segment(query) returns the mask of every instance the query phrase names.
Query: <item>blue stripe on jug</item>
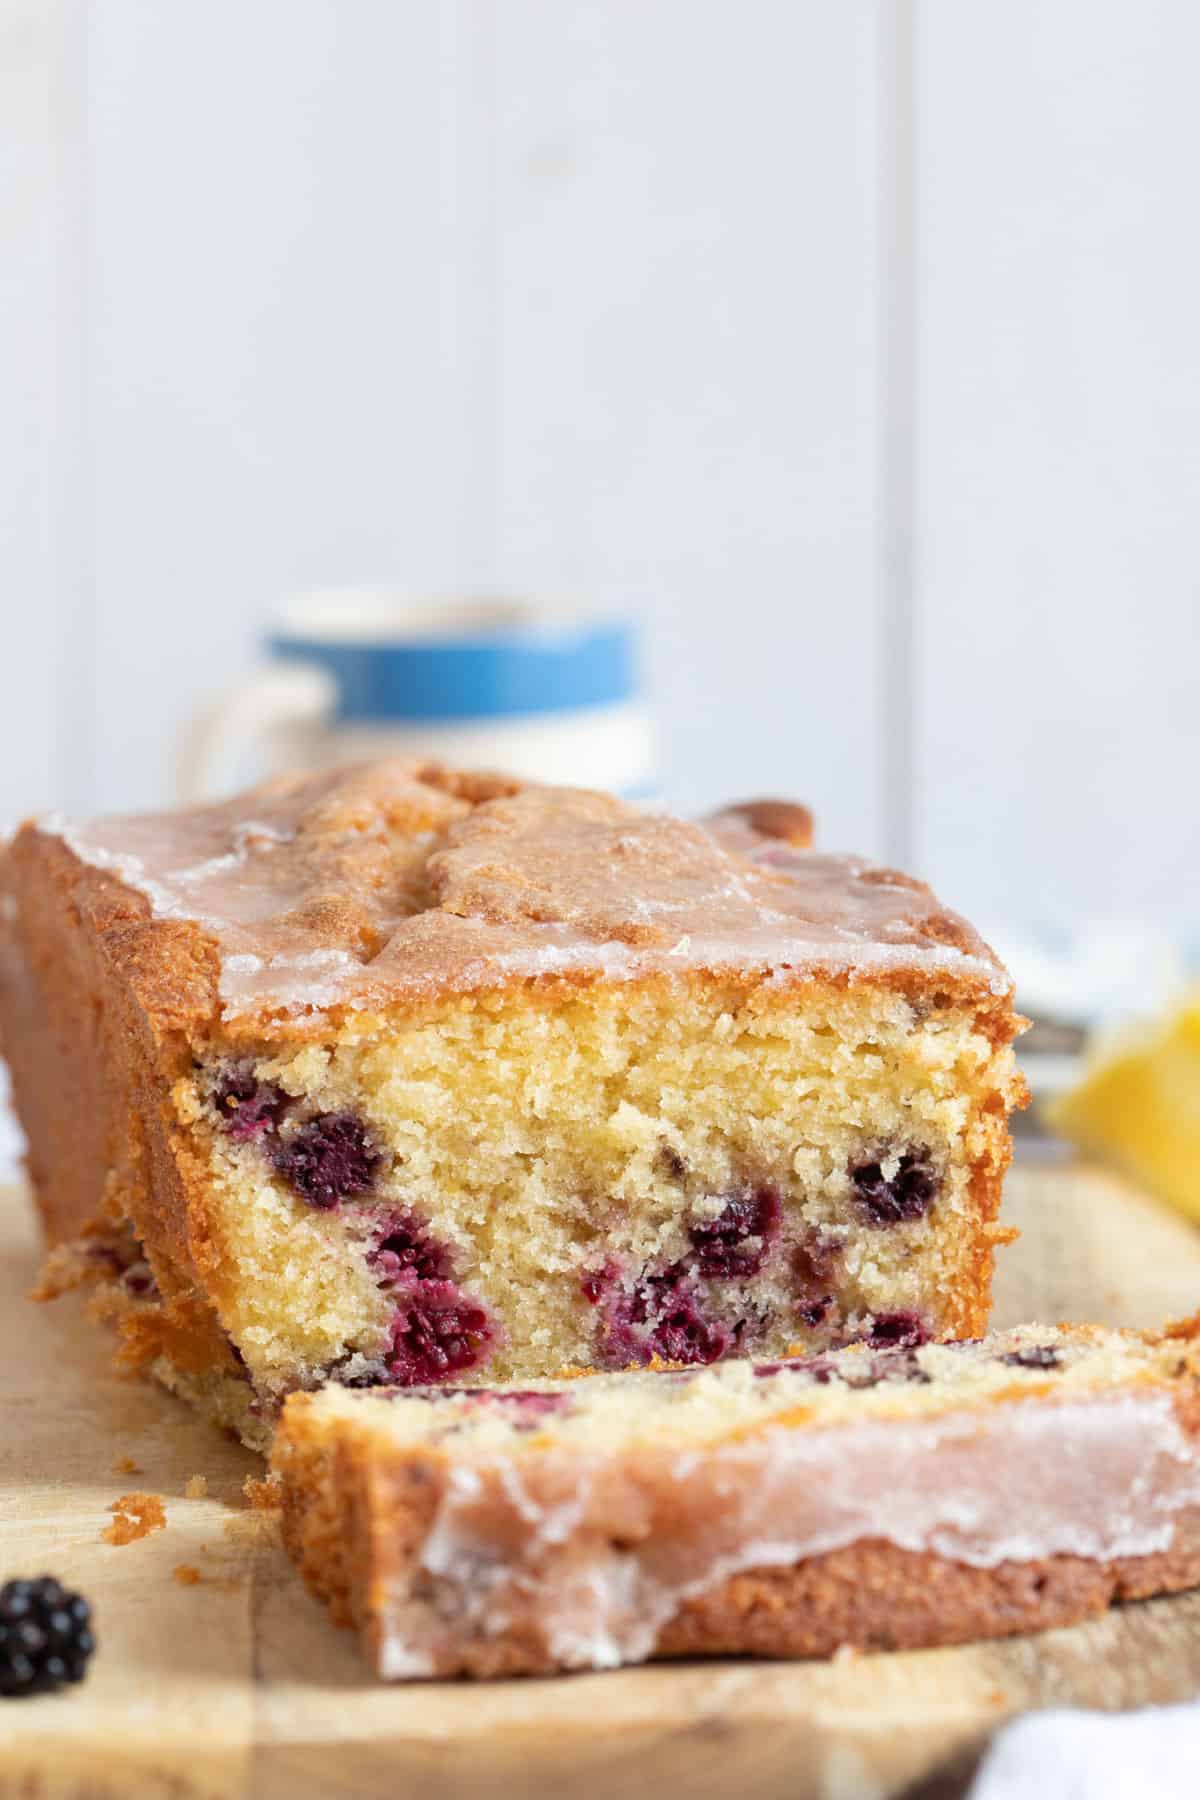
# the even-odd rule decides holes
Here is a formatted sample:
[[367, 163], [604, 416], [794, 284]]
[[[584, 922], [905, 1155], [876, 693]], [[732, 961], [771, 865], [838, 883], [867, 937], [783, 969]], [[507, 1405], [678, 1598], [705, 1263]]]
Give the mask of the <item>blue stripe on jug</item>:
[[400, 644], [332, 642], [315, 637], [288, 634], [273, 636], [270, 647], [276, 655], [302, 660], [328, 670], [338, 684], [339, 702], [336, 717], [341, 720], [446, 721], [541, 715], [618, 704], [633, 699], [637, 689], [633, 628], [624, 621], [607, 621], [567, 627], [540, 626], [499, 632], [425, 637]]

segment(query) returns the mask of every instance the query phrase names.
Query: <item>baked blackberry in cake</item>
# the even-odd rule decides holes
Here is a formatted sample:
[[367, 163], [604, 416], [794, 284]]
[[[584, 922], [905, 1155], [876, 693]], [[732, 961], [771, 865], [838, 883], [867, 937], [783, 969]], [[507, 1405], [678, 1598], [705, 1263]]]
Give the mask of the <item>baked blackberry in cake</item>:
[[527, 1379], [564, 1369], [701, 1363], [858, 1341], [904, 1346], [980, 1332], [986, 1321], [1009, 1107], [1022, 1095], [1010, 1045], [1018, 1026], [1007, 975], [975, 933], [916, 881], [858, 860], [809, 850], [803, 809], [761, 801], [697, 825], [640, 813], [608, 796], [394, 762], [277, 781], [219, 805], [159, 815], [26, 826], [0, 858], [0, 1014], [36, 1190], [52, 1245], [44, 1291], [89, 1279], [121, 1334], [122, 1353], [260, 1446], [291, 1389]]
[[356, 1625], [375, 1670], [388, 1678], [539, 1673], [693, 1654], [828, 1655], [841, 1646], [912, 1649], [1071, 1623], [1112, 1602], [1200, 1584], [1200, 1318], [1160, 1335], [1027, 1326], [972, 1343], [880, 1350], [864, 1346], [793, 1360], [671, 1372], [632, 1372], [512, 1388], [338, 1391], [292, 1397], [285, 1408], [273, 1458], [282, 1482], [284, 1539], [307, 1581], [341, 1623]]

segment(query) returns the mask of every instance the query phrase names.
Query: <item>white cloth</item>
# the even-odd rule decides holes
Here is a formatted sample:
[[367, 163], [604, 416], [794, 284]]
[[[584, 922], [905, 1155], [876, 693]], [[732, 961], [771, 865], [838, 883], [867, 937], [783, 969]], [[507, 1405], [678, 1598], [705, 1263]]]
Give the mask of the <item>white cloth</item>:
[[1200, 1704], [1166, 1708], [1150, 1707], [1121, 1715], [1058, 1709], [1026, 1715], [1001, 1732], [986, 1754], [969, 1793], [969, 1800], [1196, 1800], [1200, 1793]]

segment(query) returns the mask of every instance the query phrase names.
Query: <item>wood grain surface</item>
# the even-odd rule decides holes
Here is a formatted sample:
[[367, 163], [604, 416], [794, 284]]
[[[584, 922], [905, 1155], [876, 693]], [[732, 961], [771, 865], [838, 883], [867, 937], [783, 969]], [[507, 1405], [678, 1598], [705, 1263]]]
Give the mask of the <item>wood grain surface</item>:
[[[662, 1800], [675, 1796], [767, 1796], [790, 1800], [943, 1800], [960, 1793], [992, 1731], [1015, 1712], [1062, 1703], [1115, 1708], [1200, 1695], [1200, 1593], [1131, 1605], [1072, 1630], [952, 1650], [841, 1659], [829, 1664], [689, 1663], [553, 1680], [384, 1688], [364, 1674], [348, 1635], [335, 1631], [289, 1569], [269, 1519], [246, 1508], [240, 1487], [261, 1465], [155, 1389], [111, 1374], [106, 1341], [72, 1296], [46, 1308], [24, 1303], [38, 1257], [25, 1197], [0, 1193], [0, 1575], [53, 1571], [94, 1600], [100, 1646], [89, 1680], [73, 1693], [0, 1703], [0, 1793], [58, 1800], [263, 1796], [267, 1800], [314, 1800], [337, 1796], [472, 1800], [485, 1797]], [[1149, 1325], [1200, 1305], [1200, 1234], [1109, 1178], [1082, 1170], [1019, 1168], [1011, 1175], [1006, 1212], [1024, 1236], [1001, 1260], [996, 1323], [1076, 1317]], [[101, 1541], [113, 1500], [135, 1488], [164, 1497], [167, 1528], [122, 1548]], [[188, 1500], [184, 1485], [197, 1472], [207, 1477], [208, 1497]], [[200, 1582], [184, 1586], [173, 1574], [182, 1565], [200, 1571]]]

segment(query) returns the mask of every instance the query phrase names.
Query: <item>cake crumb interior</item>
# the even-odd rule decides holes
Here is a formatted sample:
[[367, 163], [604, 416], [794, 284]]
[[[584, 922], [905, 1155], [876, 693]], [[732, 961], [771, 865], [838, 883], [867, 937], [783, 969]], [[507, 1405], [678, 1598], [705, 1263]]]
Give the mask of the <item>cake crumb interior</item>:
[[[377, 1158], [370, 1190], [321, 1210], [297, 1195], [253, 1138], [238, 1143], [224, 1131], [215, 1098], [224, 1070], [246, 1049], [213, 1042], [175, 1093], [178, 1114], [209, 1160], [209, 1227], [219, 1267], [211, 1288], [224, 1325], [261, 1388], [279, 1392], [336, 1374], [343, 1380], [381, 1379], [397, 1299], [371, 1258], [389, 1218], [416, 1219], [444, 1251], [455, 1281], [497, 1324], [481, 1379], [506, 1381], [596, 1363], [606, 1301], [588, 1295], [588, 1276], [603, 1276], [619, 1300], [692, 1261], [697, 1237], [739, 1195], [770, 1190], [779, 1215], [755, 1273], [688, 1278], [705, 1315], [756, 1355], [853, 1336], [878, 1315], [917, 1314], [932, 1338], [981, 1329], [980, 1222], [989, 1215], [1008, 1150], [1001, 1096], [1015, 1083], [1011, 1050], [995, 1046], [970, 1008], [952, 1004], [920, 1012], [900, 993], [874, 985], [780, 995], [707, 981], [583, 988], [550, 1004], [529, 992], [470, 996], [419, 1015], [359, 1016], [334, 1040], [253, 1055], [253, 1079], [286, 1095], [296, 1121], [348, 1117], [363, 1124]], [[934, 1193], [920, 1216], [876, 1221], [865, 1207], [853, 1171], [875, 1163], [887, 1178], [906, 1156], [923, 1159]], [[833, 1298], [814, 1320], [814, 1291], [825, 1284]]]

